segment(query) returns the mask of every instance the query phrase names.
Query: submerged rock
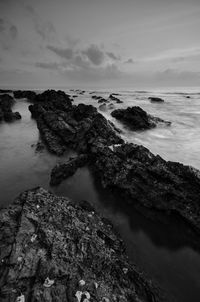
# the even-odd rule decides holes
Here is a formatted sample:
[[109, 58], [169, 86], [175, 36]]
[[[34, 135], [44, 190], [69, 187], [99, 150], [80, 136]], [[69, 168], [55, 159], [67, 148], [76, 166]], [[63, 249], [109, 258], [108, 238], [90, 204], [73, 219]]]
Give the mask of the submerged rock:
[[158, 103], [163, 102], [165, 101], [161, 98], [157, 97], [148, 97], [148, 99], [152, 102], [160, 102]]
[[66, 163], [60, 163], [55, 166], [52, 170], [51, 172], [51, 176], [50, 185], [53, 186], [60, 184], [61, 182], [62, 181], [70, 176], [72, 176], [77, 170], [79, 168], [83, 166], [87, 163], [88, 159], [88, 156], [86, 155], [79, 155], [78, 157], [72, 158]]
[[31, 301], [39, 302], [62, 301], [76, 302], [81, 301], [102, 301], [149, 302], [164, 301], [159, 294], [159, 290], [140, 273], [136, 266], [130, 265], [124, 251], [124, 246], [122, 241], [114, 232], [111, 226], [103, 221], [94, 211], [90, 212], [90, 208], [85, 208], [80, 205], [76, 205], [66, 198], [54, 196], [41, 188], [37, 188], [22, 193], [9, 208], [0, 211], [0, 298], [2, 302]]
[[7, 94], [2, 94], [4, 95], [0, 95], [0, 121], [3, 120], [7, 122], [11, 122], [15, 120], [21, 119], [21, 116], [19, 112], [12, 112], [12, 107], [15, 103], [14, 98]]
[[114, 110], [111, 114], [112, 116], [121, 121], [132, 130], [140, 130], [154, 128], [158, 123], [162, 123], [166, 125], [170, 125], [171, 123], [167, 121], [165, 121], [157, 117], [154, 117], [148, 114], [141, 108], [137, 106], [133, 106], [135, 107], [129, 107], [125, 109], [120, 109]]
[[110, 94], [109, 98], [113, 101], [115, 101], [117, 103], [123, 103], [123, 101], [122, 101], [118, 98], [113, 95], [117, 95], [115, 94]]

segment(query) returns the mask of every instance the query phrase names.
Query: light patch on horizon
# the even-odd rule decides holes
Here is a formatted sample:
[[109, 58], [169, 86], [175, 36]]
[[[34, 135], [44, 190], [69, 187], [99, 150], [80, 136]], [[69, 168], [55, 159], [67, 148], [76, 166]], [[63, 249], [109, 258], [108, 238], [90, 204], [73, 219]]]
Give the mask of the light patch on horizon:
[[103, 87], [111, 85], [117, 87], [125, 85], [133, 86], [133, 83], [140, 86], [151, 85], [187, 85], [196, 85], [199, 80], [199, 71], [200, 45], [198, 45], [198, 28], [200, 28], [200, 2], [196, 0], [187, 1], [183, 0], [170, 0], [162, 2], [155, 0], [137, 0], [133, 2], [126, 0], [86, 1], [76, 0], [48, 0], [39, 1], [21, 0], [17, 2], [13, 0], [0, 1], [0, 78], [2, 85], [9, 85], [14, 84], [24, 86], [23, 84], [36, 86], [49, 85], [61, 85], [99, 86]]

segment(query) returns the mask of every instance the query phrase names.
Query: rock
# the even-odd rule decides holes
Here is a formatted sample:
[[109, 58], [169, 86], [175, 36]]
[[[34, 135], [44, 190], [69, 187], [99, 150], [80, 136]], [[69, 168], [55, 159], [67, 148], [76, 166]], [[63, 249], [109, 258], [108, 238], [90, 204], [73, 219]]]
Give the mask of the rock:
[[200, 206], [199, 202], [200, 190], [200, 171], [188, 166], [179, 163], [166, 161], [159, 156], [152, 154], [149, 150], [142, 146], [125, 143], [119, 146], [94, 148], [93, 151], [91, 167], [96, 173], [96, 177], [100, 180], [103, 186], [109, 188], [114, 192], [123, 197], [124, 202], [132, 203], [137, 207], [140, 205], [148, 209], [157, 210], [161, 213], [166, 213], [169, 215], [177, 215], [182, 218], [189, 227], [192, 227], [195, 232], [200, 233]]
[[115, 101], [117, 103], [122, 103], [124, 102], [114, 96], [114, 94], [110, 94], [109, 98], [113, 101]]
[[64, 163], [60, 163], [55, 166], [52, 170], [51, 172], [51, 176], [50, 185], [53, 186], [60, 184], [61, 182], [62, 181], [70, 176], [72, 176], [77, 170], [79, 168], [83, 166], [87, 163], [88, 159], [88, 156], [83, 154], [77, 157], [69, 159], [68, 162]]
[[104, 111], [108, 110], [107, 109], [107, 107], [105, 103], [103, 105], [102, 103], [99, 107], [99, 110]]
[[190, 96], [186, 96], [187, 100], [188, 99], [192, 98]]
[[36, 97], [36, 93], [34, 91], [24, 90], [26, 91], [18, 90], [16, 91], [14, 91], [13, 94], [16, 99], [22, 98], [26, 98], [27, 99], [31, 102], [34, 102]]
[[12, 93], [14, 91], [7, 89], [0, 89], [0, 93], [7, 93], [5, 94], [9, 93]]
[[109, 100], [103, 99], [105, 98], [100, 98], [98, 101], [98, 103], [109, 103]]
[[11, 109], [15, 102], [13, 98], [13, 97], [9, 96], [11, 95], [6, 94], [2, 94], [4, 95], [0, 95], [0, 121], [3, 120], [7, 122], [11, 122], [15, 120], [21, 119], [21, 116], [19, 112], [12, 112], [12, 109]]
[[120, 109], [114, 110], [110, 115], [121, 121], [132, 130], [141, 130], [153, 128], [159, 123], [163, 123], [167, 125], [170, 125], [171, 123], [167, 121], [165, 121], [159, 118], [149, 115], [141, 108], [137, 106], [133, 106], [135, 107], [129, 107], [125, 109]]
[[111, 110], [115, 108], [115, 105], [112, 103], [111, 102], [108, 106], [108, 110], [109, 109]]
[[97, 110], [97, 109], [90, 105], [79, 104], [78, 106], [72, 106], [70, 99], [62, 95], [58, 95], [54, 96], [54, 93], [47, 93], [47, 99], [44, 91], [43, 96], [38, 94], [37, 98], [41, 101], [36, 101], [34, 105], [30, 105], [29, 108], [33, 116], [37, 121], [37, 125], [40, 131], [42, 139], [46, 143], [47, 147], [50, 151], [60, 155], [63, 153], [66, 148], [70, 148], [78, 150], [84, 153], [90, 149], [90, 146], [98, 141], [107, 145], [123, 142], [122, 140], [116, 133], [113, 125], [102, 116]]
[[4, 114], [4, 119], [6, 122], [10, 122], [21, 119], [21, 116], [19, 112], [13, 112], [15, 113], [11, 112], [7, 112], [5, 113]]
[[[159, 289], [146, 279], [139, 271], [137, 267], [130, 264], [124, 250], [124, 245], [122, 241], [109, 225], [104, 223], [97, 213], [89, 216], [87, 211], [65, 198], [55, 196], [40, 188], [23, 192], [9, 208], [0, 211], [0, 296], [1, 302], [32, 301], [41, 301], [45, 302], [56, 301], [78, 301], [78, 299], [86, 299], [90, 301], [158, 302], [164, 300]], [[37, 235], [34, 241], [30, 241], [33, 235]], [[127, 269], [125, 274], [123, 268]]]
[[148, 97], [148, 99], [152, 102], [156, 102], [161, 103], [159, 102], [163, 102], [165, 101], [161, 98], [157, 97]]

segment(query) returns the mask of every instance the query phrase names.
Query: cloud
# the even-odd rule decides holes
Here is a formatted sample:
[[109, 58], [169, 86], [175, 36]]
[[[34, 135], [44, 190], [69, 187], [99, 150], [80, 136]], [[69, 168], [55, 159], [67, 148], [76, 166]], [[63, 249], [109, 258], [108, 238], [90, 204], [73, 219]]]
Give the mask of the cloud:
[[47, 63], [43, 62], [36, 62], [35, 65], [36, 67], [44, 69], [57, 70], [58, 70], [59, 66], [59, 64], [55, 62], [51, 62]]
[[113, 60], [115, 61], [119, 61], [120, 60], [120, 56], [115, 55], [113, 52], [108, 52], [106, 53], [108, 56], [109, 57]]
[[177, 62], [192, 58], [200, 55], [200, 47], [189, 47], [191, 48], [171, 49], [161, 52], [153, 56], [142, 59], [142, 61], [146, 62], [165, 61]]
[[14, 25], [12, 25], [9, 29], [11, 37], [14, 39], [17, 37], [18, 33], [17, 27]]
[[104, 52], [99, 49], [97, 45], [93, 44], [91, 44], [86, 50], [82, 51], [82, 54], [86, 55], [89, 60], [95, 65], [97, 65], [97, 66], [102, 64], [104, 60]]
[[134, 64], [134, 62], [132, 58], [130, 58], [123, 63], [127, 64]]
[[0, 32], [3, 32], [4, 31], [6, 27], [5, 26], [5, 22], [1, 17], [0, 19]]
[[57, 55], [61, 57], [61, 58], [65, 58], [65, 59], [69, 60], [73, 58], [73, 50], [70, 48], [61, 48], [49, 45], [46, 47]]
[[197, 71], [181, 70], [170, 68], [168, 68], [155, 74], [155, 78], [159, 80], [160, 81], [168, 81], [173, 83], [175, 81], [179, 83], [179, 82], [183, 82], [190, 83], [193, 81], [200, 80], [200, 70], [199, 72]]
[[16, 26], [9, 21], [2, 18], [0, 18], [0, 32], [5, 34], [6, 35], [10, 36], [13, 40], [14, 39], [16, 38], [18, 34], [18, 30]]
[[56, 34], [56, 30], [54, 24], [50, 21], [46, 21], [41, 18], [34, 8], [30, 5], [26, 5], [25, 8], [30, 15], [33, 21], [35, 30], [37, 34], [41, 37], [43, 41], [47, 41], [49, 42], [55, 39]]

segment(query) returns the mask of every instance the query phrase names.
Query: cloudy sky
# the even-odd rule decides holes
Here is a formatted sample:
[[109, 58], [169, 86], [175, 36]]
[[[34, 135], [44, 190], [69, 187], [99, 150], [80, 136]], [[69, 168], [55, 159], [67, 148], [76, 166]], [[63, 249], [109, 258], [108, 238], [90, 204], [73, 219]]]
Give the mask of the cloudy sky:
[[200, 82], [200, 0], [36, 0], [32, 1], [26, 0], [0, 0], [0, 82], [2, 86], [6, 85], [22, 87], [60, 87], [64, 86], [85, 87], [135, 87], [198, 86]]

